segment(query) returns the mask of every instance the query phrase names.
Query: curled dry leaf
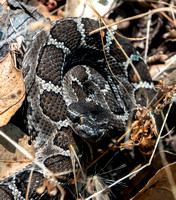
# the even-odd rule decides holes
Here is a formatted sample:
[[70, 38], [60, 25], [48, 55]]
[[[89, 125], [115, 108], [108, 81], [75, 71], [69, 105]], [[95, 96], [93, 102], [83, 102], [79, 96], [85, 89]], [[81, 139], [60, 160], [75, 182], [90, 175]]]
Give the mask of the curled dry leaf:
[[22, 71], [14, 67], [12, 59], [10, 53], [8, 53], [5, 58], [1, 61], [0, 62], [0, 127], [5, 125], [15, 113], [22, 104], [22, 103], [25, 98], [25, 85], [23, 80]]
[[[156, 114], [160, 114], [159, 113], [166, 105], [170, 104], [173, 99], [174, 99], [176, 92], [176, 84], [175, 84], [169, 89], [171, 90], [168, 90], [163, 99], [163, 102], [162, 103], [158, 103], [154, 111]], [[163, 90], [163, 88], [167, 88], [167, 86], [161, 86], [161, 89], [159, 88], [161, 90]], [[162, 82], [161, 83], [162, 85]]]
[[140, 110], [137, 111], [135, 116], [136, 120], [133, 124], [132, 127], [133, 127], [132, 130], [130, 137], [132, 141], [134, 141], [136, 145], [139, 145], [139, 149], [142, 153], [147, 154], [151, 154], [153, 150], [155, 143], [155, 128], [151, 118], [146, 114], [147, 112], [147, 110], [143, 108], [144, 109]]
[[[146, 183], [148, 183], [153, 179], [157, 182], [155, 178], [153, 178], [157, 175], [163, 167], [168, 165], [168, 163], [170, 164], [176, 161], [176, 155], [173, 153], [167, 151], [163, 151], [161, 152], [156, 154], [153, 159], [150, 165], [146, 168], [137, 173], [135, 176], [131, 176], [128, 183], [128, 187], [123, 188], [121, 192], [122, 192], [124, 200], [145, 200], [148, 198], [147, 197], [144, 193], [146, 192], [147, 194], [147, 189], [148, 187], [151, 192], [152, 190], [152, 186], [150, 189], [150, 186]], [[152, 195], [150, 196], [149, 194], [148, 199], [151, 200], [157, 200]], [[161, 197], [162, 194], [158, 196], [158, 198], [163, 199], [168, 199], [164, 197], [166, 196]], [[168, 162], [163, 162], [163, 157], [165, 157], [167, 161]], [[141, 168], [141, 163], [138, 167], [138, 170], [140, 166]], [[154, 189], [156, 191], [153, 192], [157, 191], [157, 188]], [[153, 188], [156, 186], [154, 185], [153, 185]], [[141, 193], [143, 193], [143, 197], [142, 195]]]
[[157, 200], [164, 199], [174, 200], [175, 199], [173, 194], [175, 190], [175, 185], [174, 181], [172, 183], [172, 179], [173, 180], [175, 180], [176, 176], [176, 162], [169, 164], [161, 169], [155, 174], [153, 178], [151, 178], [147, 184], [132, 200], [148, 200], [153, 199]]
[[165, 62], [168, 58], [168, 56], [167, 55], [162, 53], [163, 52], [159, 52], [159, 54], [154, 54], [154, 55], [149, 57], [147, 61], [147, 64], [150, 65], [154, 64], [155, 63], [165, 63]]

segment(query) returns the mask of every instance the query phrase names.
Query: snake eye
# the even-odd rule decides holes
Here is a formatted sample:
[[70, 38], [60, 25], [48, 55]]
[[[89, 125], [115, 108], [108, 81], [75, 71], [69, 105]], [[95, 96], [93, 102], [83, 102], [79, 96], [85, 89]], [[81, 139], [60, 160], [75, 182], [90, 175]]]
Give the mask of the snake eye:
[[84, 122], [84, 118], [82, 117], [77, 116], [73, 118], [71, 118], [71, 120], [73, 123], [82, 125]]
[[80, 117], [80, 121], [79, 119], [81, 126], [83, 123], [83, 117]]

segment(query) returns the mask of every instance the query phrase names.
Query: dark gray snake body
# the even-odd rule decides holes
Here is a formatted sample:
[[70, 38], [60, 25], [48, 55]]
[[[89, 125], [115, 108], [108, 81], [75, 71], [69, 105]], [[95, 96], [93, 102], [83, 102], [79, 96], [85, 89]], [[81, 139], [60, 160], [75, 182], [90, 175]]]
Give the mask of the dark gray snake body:
[[[72, 163], [70, 157], [70, 144], [72, 145], [79, 156], [79, 149], [75, 140], [75, 133], [80, 136], [83, 140], [93, 143], [100, 140], [110, 129], [115, 131], [117, 134], [124, 131], [131, 111], [136, 108], [136, 105], [145, 106], [147, 102], [144, 92], [153, 87], [149, 73], [140, 54], [134, 49], [129, 41], [118, 36], [115, 36], [118, 41], [127, 54], [129, 59], [126, 58], [108, 31], [104, 31], [103, 43], [105, 51], [103, 51], [103, 47], [100, 32], [89, 36], [89, 32], [99, 27], [99, 23], [91, 19], [83, 18], [72, 18], [61, 20], [53, 23], [49, 31], [41, 31], [35, 38], [25, 56], [23, 62], [24, 77], [26, 85], [28, 108], [28, 127], [36, 152], [36, 159], [34, 162], [40, 163], [40, 166], [35, 165], [29, 194], [29, 199], [58, 199], [57, 195], [55, 196], [49, 196], [46, 189], [41, 195], [36, 192], [36, 188], [42, 185], [44, 176], [47, 179], [51, 178], [47, 168], [54, 173], [65, 172], [72, 170]], [[30, 171], [34, 168], [32, 163], [28, 167], [5, 179], [0, 182], [0, 192], [2, 199], [25, 199]], [[135, 81], [135, 74], [130, 64], [130, 58], [135, 66], [143, 82]], [[112, 71], [116, 78], [112, 74], [108, 68], [107, 61]], [[63, 178], [58, 180], [60, 183], [64, 182]], [[152, 99], [152, 93], [148, 99]], [[128, 94], [124, 89], [128, 90]], [[106, 54], [107, 60], [105, 59]]]

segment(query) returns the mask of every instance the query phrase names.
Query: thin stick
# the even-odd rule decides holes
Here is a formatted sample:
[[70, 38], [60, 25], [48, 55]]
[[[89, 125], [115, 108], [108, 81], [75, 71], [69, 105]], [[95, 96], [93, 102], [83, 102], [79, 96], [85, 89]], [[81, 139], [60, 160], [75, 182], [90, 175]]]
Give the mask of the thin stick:
[[19, 145], [4, 133], [1, 131], [0, 130], [0, 135], [6, 139], [8, 141], [14, 146], [21, 152], [25, 155], [32, 161], [34, 160], [34, 157], [29, 153], [27, 152], [29, 151], [27, 151]]
[[91, 35], [95, 33], [100, 31], [101, 30], [107, 29], [108, 26], [108, 28], [113, 26], [124, 22], [127, 21], [136, 19], [141, 18], [143, 17], [151, 14], [152, 15], [156, 13], [164, 11], [169, 12], [176, 13], [176, 9], [172, 9], [172, 10], [169, 8], [156, 8], [158, 9], [151, 10], [145, 13], [140, 14], [135, 16], [126, 18], [120, 21], [112, 23], [113, 24], [107, 25], [105, 26], [97, 29], [89, 33], [89, 35]]
[[25, 200], [28, 200], [30, 188], [32, 179], [33, 171], [35, 167], [34, 165], [32, 170], [31, 170], [28, 183], [27, 188]]
[[[167, 19], [167, 20], [173, 24], [173, 26], [176, 26], [176, 23], [167, 15], [163, 12], [160, 13]], [[155, 4], [151, 3], [151, 4], [153, 8], [157, 9], [157, 6]], [[170, 5], [171, 12], [173, 16], [172, 8]]]
[[149, 43], [149, 37], [150, 31], [151, 19], [152, 15], [149, 15], [148, 18], [147, 27], [146, 40], [145, 53], [144, 57], [145, 63], [147, 60], [148, 51]]

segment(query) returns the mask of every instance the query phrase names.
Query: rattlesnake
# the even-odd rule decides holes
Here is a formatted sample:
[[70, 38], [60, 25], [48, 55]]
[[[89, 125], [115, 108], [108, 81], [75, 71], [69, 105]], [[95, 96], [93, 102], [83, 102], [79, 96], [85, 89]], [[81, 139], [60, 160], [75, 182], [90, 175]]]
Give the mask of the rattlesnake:
[[[43, 178], [50, 178], [47, 171], [42, 169], [46, 168], [55, 173], [72, 171], [72, 164], [70, 156], [70, 144], [72, 145], [79, 158], [81, 158], [79, 146], [76, 140], [85, 141], [93, 144], [105, 137], [109, 130], [115, 133], [117, 137], [124, 131], [131, 112], [137, 105], [145, 107], [147, 103], [146, 94], [153, 86], [148, 70], [140, 54], [136, 51], [128, 40], [113, 34], [127, 54], [128, 58], [124, 55], [109, 31], [104, 30], [101, 35], [97, 33], [89, 35], [91, 31], [99, 27], [99, 23], [93, 19], [83, 18], [68, 18], [53, 23], [48, 31], [43, 30], [36, 35], [25, 55], [22, 64], [26, 89], [28, 106], [27, 119], [29, 133], [32, 139], [36, 152], [36, 160], [41, 166], [35, 165], [31, 185], [29, 192], [29, 199], [57, 199], [57, 196], [49, 196], [46, 189], [41, 195], [36, 192], [36, 189], [43, 184]], [[33, 164], [30, 165], [10, 177], [3, 179], [0, 183], [0, 192], [2, 199], [25, 199], [30, 171], [33, 169]], [[130, 64], [130, 60], [134, 64], [143, 82], [138, 81]], [[149, 102], [153, 97], [155, 92], [150, 92], [148, 98]], [[60, 184], [64, 184], [65, 179], [58, 179]]]

